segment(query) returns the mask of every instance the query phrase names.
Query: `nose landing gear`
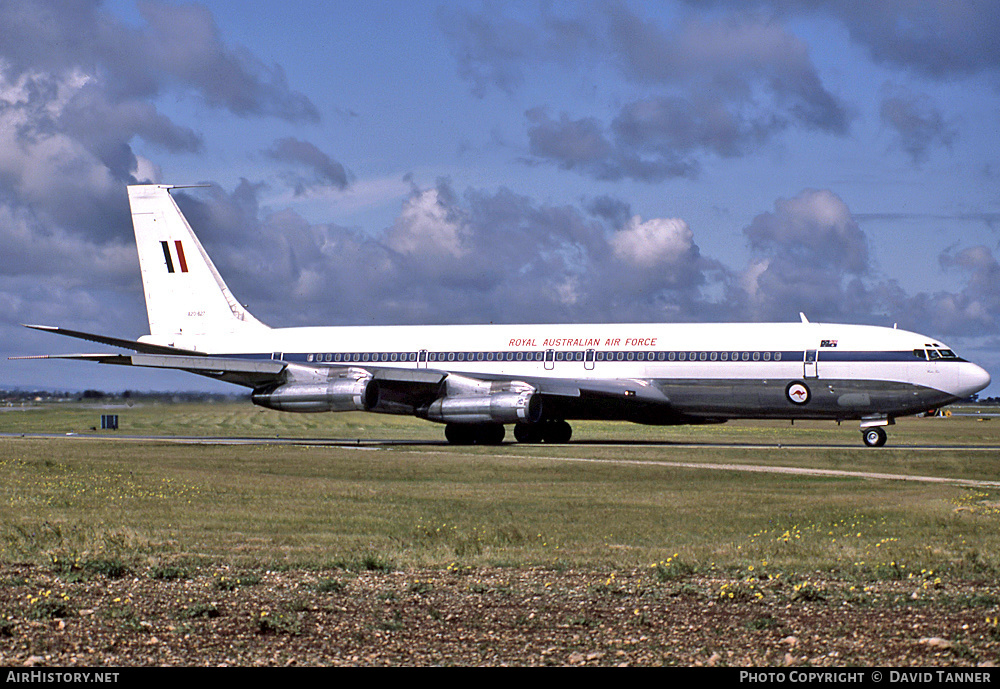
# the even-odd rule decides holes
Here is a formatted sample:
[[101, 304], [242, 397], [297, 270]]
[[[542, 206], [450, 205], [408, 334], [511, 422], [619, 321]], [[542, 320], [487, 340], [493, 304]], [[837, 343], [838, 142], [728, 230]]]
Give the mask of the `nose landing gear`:
[[879, 426], [862, 429], [863, 441], [866, 446], [871, 447], [881, 447], [886, 443], [887, 437], [886, 431], [882, 427]]

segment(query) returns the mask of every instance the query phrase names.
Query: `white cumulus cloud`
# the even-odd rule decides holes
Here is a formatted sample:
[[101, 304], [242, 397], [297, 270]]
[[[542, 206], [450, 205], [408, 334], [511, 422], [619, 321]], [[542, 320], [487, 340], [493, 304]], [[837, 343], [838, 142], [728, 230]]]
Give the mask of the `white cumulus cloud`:
[[633, 216], [624, 227], [614, 234], [610, 242], [615, 258], [642, 268], [649, 268], [662, 264], [676, 264], [690, 257], [694, 244], [692, 231], [684, 220], [675, 218], [656, 218], [644, 221], [638, 216]]

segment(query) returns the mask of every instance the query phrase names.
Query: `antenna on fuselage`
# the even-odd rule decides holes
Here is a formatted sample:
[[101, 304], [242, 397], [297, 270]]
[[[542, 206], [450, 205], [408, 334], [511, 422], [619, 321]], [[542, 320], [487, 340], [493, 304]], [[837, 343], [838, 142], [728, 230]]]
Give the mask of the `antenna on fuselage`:
[[806, 316], [803, 312], [800, 312], [799, 315], [802, 323], [808, 323], [810, 322]]

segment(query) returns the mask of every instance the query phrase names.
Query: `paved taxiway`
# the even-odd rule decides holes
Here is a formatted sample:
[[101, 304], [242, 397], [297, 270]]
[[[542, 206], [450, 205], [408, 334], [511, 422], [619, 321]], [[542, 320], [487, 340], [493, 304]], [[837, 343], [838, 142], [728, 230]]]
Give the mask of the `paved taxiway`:
[[[527, 459], [600, 464], [643, 465], [703, 470], [833, 477], [946, 484], [986, 488], [1000, 488], [1000, 481], [950, 478], [876, 472], [802, 468], [791, 466], [740, 464], [644, 459], [605, 459], [581, 456], [560, 456], [547, 454], [545, 450], [554, 446], [539, 445], [527, 446], [509, 442], [503, 447], [520, 450], [528, 448], [539, 451], [489, 454], [477, 453], [477, 457], [493, 457], [497, 459]], [[387, 448], [415, 455], [452, 454], [461, 449], [444, 441], [382, 439], [247, 437], [227, 437], [195, 436], [177, 437], [105, 434], [30, 434], [0, 433], [0, 438], [22, 438], [78, 441], [149, 442], [195, 445], [276, 445], [372, 450]], [[629, 442], [595, 441], [579, 441], [558, 447], [578, 448], [582, 451], [589, 447], [661, 447], [675, 449], [742, 449], [751, 450], [860, 449], [874, 454], [893, 450], [912, 452], [943, 452], [958, 451], [992, 453], [1000, 453], [1000, 445], [902, 445], [877, 449], [861, 448], [855, 444], [791, 444], [705, 443], [701, 444], [647, 441]]]

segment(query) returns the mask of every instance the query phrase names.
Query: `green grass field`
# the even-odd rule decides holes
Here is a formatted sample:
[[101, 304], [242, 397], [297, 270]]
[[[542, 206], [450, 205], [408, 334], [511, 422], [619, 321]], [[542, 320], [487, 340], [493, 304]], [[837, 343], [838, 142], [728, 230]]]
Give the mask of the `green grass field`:
[[[1000, 481], [1000, 455], [974, 448], [974, 444], [1000, 446], [1000, 422], [963, 417], [903, 420], [890, 430], [889, 446], [876, 450], [862, 447], [856, 424], [751, 422], [705, 427], [658, 428], [606, 423], [574, 423], [574, 443], [562, 446], [453, 447], [433, 444], [336, 446], [179, 444], [155, 441], [105, 439], [111, 432], [90, 431], [104, 413], [120, 414], [120, 435], [442, 440], [442, 426], [408, 418], [358, 414], [285, 415], [244, 404], [141, 405], [113, 408], [79, 404], [54, 404], [0, 411], [0, 433], [59, 433], [58, 438], [0, 437], [0, 562], [119, 561], [138, 566], [217, 563], [261, 567], [397, 566], [518, 566], [629, 567], [654, 565], [691, 570], [763, 568], [804, 573], [820, 571], [860, 577], [927, 576], [920, 571], [996, 580], [1000, 567], [1000, 489], [867, 478], [760, 473], [707, 467], [718, 464], [805, 468]], [[845, 448], [788, 447], [812, 442], [849, 445]]]

